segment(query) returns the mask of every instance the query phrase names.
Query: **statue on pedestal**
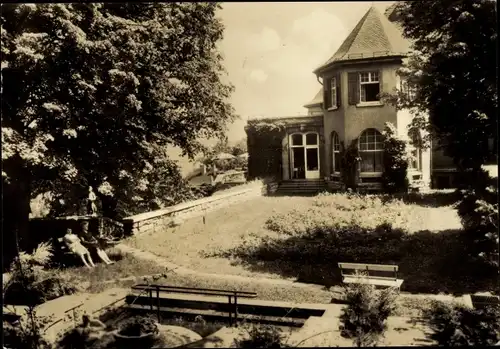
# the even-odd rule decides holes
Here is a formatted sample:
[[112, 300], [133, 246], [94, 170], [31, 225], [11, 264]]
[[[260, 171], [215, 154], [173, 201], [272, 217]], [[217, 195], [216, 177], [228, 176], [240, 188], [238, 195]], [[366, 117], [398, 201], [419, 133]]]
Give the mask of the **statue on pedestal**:
[[87, 214], [91, 216], [97, 216], [96, 196], [91, 186], [89, 186], [89, 193], [87, 201]]

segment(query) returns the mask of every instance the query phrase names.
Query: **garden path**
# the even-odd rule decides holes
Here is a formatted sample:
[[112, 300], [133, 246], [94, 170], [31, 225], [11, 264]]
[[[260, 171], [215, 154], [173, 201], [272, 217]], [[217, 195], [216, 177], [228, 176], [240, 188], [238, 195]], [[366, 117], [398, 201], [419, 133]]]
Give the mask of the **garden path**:
[[[40, 317], [46, 317], [50, 318], [53, 325], [45, 330], [44, 336], [49, 342], [53, 343], [56, 341], [59, 334], [63, 333], [76, 324], [80, 323], [82, 318], [81, 316], [86, 313], [90, 315], [108, 305], [125, 297], [130, 292], [130, 288], [110, 288], [98, 294], [84, 293], [79, 293], [58, 298], [44, 303], [36, 307], [36, 315]], [[66, 311], [81, 304], [81, 306], [66, 314]]]

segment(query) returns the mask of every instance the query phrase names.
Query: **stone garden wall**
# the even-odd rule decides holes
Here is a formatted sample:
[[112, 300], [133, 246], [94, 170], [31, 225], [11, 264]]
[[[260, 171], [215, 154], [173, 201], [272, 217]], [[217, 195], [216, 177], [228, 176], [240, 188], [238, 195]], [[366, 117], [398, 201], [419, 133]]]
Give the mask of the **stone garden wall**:
[[253, 186], [238, 190], [235, 187], [227, 191], [217, 192], [212, 196], [176, 205], [159, 210], [127, 217], [122, 220], [125, 231], [125, 235], [133, 235], [146, 232], [152, 232], [167, 228], [179, 224], [186, 219], [203, 215], [213, 210], [228, 206], [257, 197], [267, 195], [276, 191], [278, 185], [275, 181], [266, 184], [258, 183]]

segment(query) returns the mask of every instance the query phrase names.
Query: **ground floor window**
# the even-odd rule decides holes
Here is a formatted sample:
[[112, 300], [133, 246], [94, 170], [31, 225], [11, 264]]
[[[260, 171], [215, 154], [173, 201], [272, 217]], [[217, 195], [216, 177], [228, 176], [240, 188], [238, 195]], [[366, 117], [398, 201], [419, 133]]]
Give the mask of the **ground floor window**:
[[333, 130], [332, 137], [332, 151], [333, 155], [332, 164], [332, 172], [335, 174], [340, 173], [340, 143], [338, 134], [334, 131]]
[[359, 154], [361, 159], [360, 168], [361, 173], [383, 173], [383, 136], [378, 130], [374, 129], [366, 129], [361, 135], [358, 142]]
[[417, 131], [415, 131], [410, 134], [411, 139], [408, 145], [408, 149], [410, 157], [408, 163], [408, 169], [417, 171], [421, 171], [422, 144], [421, 138]]

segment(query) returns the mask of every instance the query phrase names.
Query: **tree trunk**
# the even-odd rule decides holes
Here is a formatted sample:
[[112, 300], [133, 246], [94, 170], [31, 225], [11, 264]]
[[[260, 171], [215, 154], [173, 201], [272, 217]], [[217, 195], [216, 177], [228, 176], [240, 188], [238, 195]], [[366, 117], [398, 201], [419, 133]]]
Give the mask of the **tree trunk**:
[[15, 179], [9, 184], [4, 185], [4, 198], [3, 217], [4, 227], [3, 231], [4, 247], [4, 261], [6, 262], [19, 253], [18, 247], [22, 250], [28, 250], [35, 247], [36, 243], [30, 239], [29, 224], [31, 189], [28, 175], [24, 174]]

